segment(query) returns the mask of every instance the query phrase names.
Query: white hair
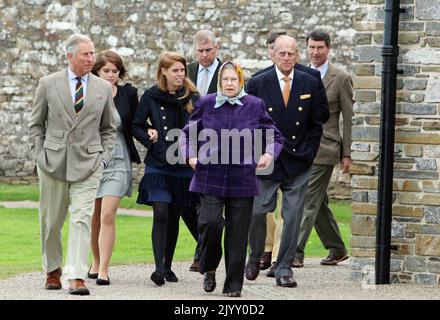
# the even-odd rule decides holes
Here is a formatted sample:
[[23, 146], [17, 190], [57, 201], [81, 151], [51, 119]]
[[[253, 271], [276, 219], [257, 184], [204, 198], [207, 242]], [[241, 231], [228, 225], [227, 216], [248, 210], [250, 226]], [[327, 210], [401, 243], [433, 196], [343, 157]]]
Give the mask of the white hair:
[[89, 43], [93, 44], [92, 40], [88, 37], [82, 34], [74, 34], [70, 36], [69, 37], [65, 42], [66, 53], [76, 53], [79, 43]]

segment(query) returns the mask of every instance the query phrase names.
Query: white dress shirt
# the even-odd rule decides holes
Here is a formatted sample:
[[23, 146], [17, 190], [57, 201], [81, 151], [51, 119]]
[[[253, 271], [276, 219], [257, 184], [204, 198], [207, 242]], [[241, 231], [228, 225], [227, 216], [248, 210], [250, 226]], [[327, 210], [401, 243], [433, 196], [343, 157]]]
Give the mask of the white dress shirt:
[[329, 62], [327, 59], [325, 63], [318, 67], [314, 67], [312, 63], [310, 66], [311, 68], [319, 70], [321, 74], [321, 79], [323, 79], [328, 69], [329, 63]]
[[[284, 90], [284, 88], [286, 83], [287, 82], [282, 79], [283, 78], [286, 76], [277, 68], [279, 67], [275, 67], [275, 68], [281, 91], [282, 93]], [[290, 77], [290, 84], [291, 88], [292, 88], [294, 73], [294, 69], [292, 69], [291, 73], [287, 76]]]
[[206, 68], [199, 64], [198, 70], [197, 81], [197, 88], [199, 91], [199, 93], [202, 88], [201, 87], [201, 79], [203, 79], [204, 73], [207, 72], [208, 72], [208, 81], [206, 90], [208, 91], [213, 77], [219, 63], [219, 60], [216, 58], [213, 64], [212, 64]]

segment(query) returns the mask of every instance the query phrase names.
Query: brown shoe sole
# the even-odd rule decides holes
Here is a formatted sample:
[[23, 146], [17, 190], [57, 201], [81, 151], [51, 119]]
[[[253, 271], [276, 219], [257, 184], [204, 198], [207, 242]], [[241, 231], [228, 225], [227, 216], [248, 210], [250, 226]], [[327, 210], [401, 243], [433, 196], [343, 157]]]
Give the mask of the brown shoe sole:
[[319, 264], [324, 265], [333, 266], [338, 264], [339, 263], [348, 259], [349, 257], [347, 254], [346, 256], [338, 260], [334, 260], [331, 262], [321, 261], [321, 263]]
[[277, 278], [276, 283], [276, 285], [279, 286], [287, 288], [290, 288], [297, 287], [297, 283], [298, 282], [294, 281], [290, 283], [281, 283]]
[[62, 285], [60, 284], [46, 284], [45, 287], [46, 290], [58, 290], [62, 289]]
[[90, 291], [86, 288], [79, 288], [77, 289], [69, 289], [69, 294], [76, 295], [90, 295]]

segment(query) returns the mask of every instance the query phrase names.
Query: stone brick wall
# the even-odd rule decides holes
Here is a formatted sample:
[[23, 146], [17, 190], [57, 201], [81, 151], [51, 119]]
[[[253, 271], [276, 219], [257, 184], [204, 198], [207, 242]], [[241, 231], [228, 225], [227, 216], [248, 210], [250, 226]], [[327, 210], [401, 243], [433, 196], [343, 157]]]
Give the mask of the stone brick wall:
[[[183, 53], [189, 61], [193, 60], [192, 36], [198, 29], [210, 28], [221, 40], [220, 59], [235, 59], [244, 66], [247, 76], [260, 69], [269, 65], [265, 41], [268, 30], [275, 28], [286, 28], [297, 35], [302, 62], [307, 63], [305, 56], [305, 35], [317, 26], [329, 31], [333, 39], [332, 60], [352, 71], [354, 29], [353, 24], [356, 0], [308, 0], [304, 1], [229, 0], [217, 1], [203, 0], [189, 1], [127, 0], [59, 1], [35, 0], [14, 1], [0, 0], [0, 66], [2, 73], [0, 80], [0, 181], [15, 182], [35, 181], [32, 171], [35, 163], [29, 158], [27, 131], [33, 96], [39, 78], [66, 66], [63, 42], [72, 31], [87, 34], [93, 39], [97, 51], [110, 47], [115, 49], [124, 57], [129, 73], [128, 80], [139, 88], [139, 94], [154, 83], [157, 58], [163, 50], [173, 50]], [[335, 181], [349, 182], [348, 177], [336, 172]], [[137, 178], [141, 175], [142, 165], [135, 168]]]
[[[398, 76], [397, 85], [396, 136], [395, 155], [393, 219], [392, 226], [392, 254], [391, 269], [393, 282], [411, 282], [433, 284], [440, 282], [440, 182], [439, 178], [440, 136], [440, 8], [438, 0], [401, 0], [401, 7], [406, 8], [406, 12], [400, 15], [400, 25], [399, 40], [400, 51], [398, 67], [403, 70], [403, 75]], [[357, 104], [354, 118], [352, 151], [355, 162], [352, 168], [352, 185], [353, 215], [351, 227], [353, 236], [351, 265], [353, 278], [360, 279], [374, 267], [377, 200], [380, 107], [381, 95], [381, 74], [382, 64], [381, 49], [383, 36], [384, 0], [359, 0], [359, 6], [356, 10], [354, 25], [357, 31], [354, 38], [356, 46], [355, 51], [354, 82]]]

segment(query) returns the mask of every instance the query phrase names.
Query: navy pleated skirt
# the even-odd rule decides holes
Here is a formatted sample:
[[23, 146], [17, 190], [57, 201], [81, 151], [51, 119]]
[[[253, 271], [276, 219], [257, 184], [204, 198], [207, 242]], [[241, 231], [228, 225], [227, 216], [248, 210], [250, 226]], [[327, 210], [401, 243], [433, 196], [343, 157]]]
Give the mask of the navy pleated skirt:
[[138, 204], [152, 205], [152, 202], [164, 202], [184, 206], [192, 206], [199, 202], [198, 194], [189, 191], [189, 186], [194, 173], [191, 167], [184, 167], [176, 165], [167, 165], [162, 167], [146, 166], [144, 175], [139, 186], [139, 192], [137, 200]]

